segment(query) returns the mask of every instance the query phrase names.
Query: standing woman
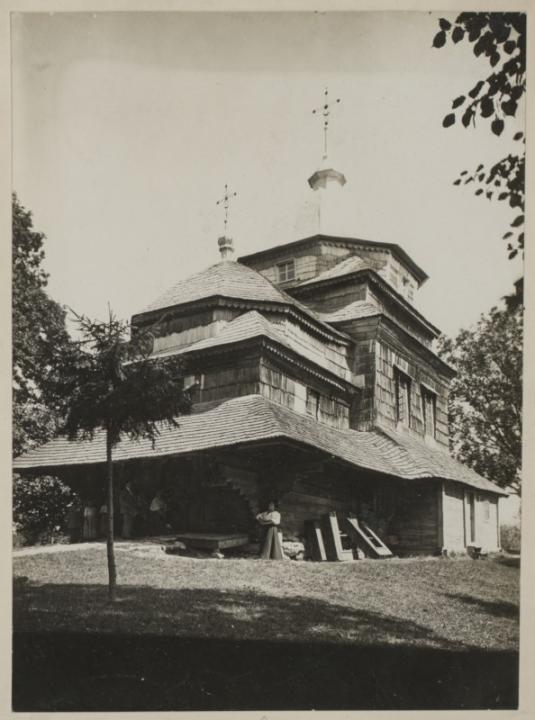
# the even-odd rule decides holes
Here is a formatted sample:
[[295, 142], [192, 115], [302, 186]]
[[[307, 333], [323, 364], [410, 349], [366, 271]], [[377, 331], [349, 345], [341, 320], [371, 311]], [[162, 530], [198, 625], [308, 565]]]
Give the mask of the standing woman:
[[270, 559], [283, 560], [283, 554], [279, 529], [281, 520], [281, 515], [276, 509], [274, 502], [270, 502], [266, 512], [259, 513], [256, 517], [257, 521], [263, 526], [265, 533], [263, 540], [261, 554], [261, 559]]

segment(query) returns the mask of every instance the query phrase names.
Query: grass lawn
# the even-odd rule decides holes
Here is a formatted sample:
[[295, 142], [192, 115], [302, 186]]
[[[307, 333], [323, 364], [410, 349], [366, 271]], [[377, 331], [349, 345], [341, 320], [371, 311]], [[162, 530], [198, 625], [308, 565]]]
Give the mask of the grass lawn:
[[397, 559], [348, 563], [277, 562], [252, 559], [195, 559], [164, 554], [157, 545], [117, 544], [119, 602], [112, 606], [106, 600], [107, 573], [105, 548], [102, 544], [79, 550], [15, 557], [14, 628], [20, 632], [66, 632], [142, 634], [235, 640], [266, 640], [334, 643], [338, 644], [407, 646], [444, 649], [517, 650], [518, 638], [519, 569], [498, 559]]

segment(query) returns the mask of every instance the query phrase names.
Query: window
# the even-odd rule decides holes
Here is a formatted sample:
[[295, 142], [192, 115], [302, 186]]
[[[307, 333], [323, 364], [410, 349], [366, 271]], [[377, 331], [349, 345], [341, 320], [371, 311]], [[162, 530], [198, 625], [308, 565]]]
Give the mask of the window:
[[436, 394], [424, 386], [421, 387], [422, 409], [422, 416], [424, 428], [424, 435], [434, 438], [436, 433]]
[[409, 377], [396, 367], [394, 368], [395, 372], [396, 398], [396, 418], [398, 422], [409, 427], [410, 425], [410, 396], [411, 382]]
[[278, 273], [278, 281], [281, 282], [287, 281], [295, 279], [295, 264], [293, 259], [288, 261], [281, 263], [277, 265]]
[[306, 407], [306, 412], [317, 420], [319, 415], [320, 399], [320, 395], [317, 391], [307, 388]]
[[483, 519], [487, 521], [490, 520], [490, 502], [488, 498], [483, 498]]

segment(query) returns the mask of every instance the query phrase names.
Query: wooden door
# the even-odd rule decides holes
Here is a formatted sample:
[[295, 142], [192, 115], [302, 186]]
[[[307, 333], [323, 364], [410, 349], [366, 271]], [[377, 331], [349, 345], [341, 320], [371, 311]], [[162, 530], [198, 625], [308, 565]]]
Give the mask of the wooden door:
[[469, 516], [469, 539], [470, 543], [476, 543], [476, 529], [475, 506], [475, 494], [472, 492], [468, 492]]

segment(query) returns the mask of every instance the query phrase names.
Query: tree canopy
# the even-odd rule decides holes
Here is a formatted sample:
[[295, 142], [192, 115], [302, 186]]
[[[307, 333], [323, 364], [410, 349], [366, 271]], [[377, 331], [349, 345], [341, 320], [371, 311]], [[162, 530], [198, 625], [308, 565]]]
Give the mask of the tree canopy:
[[66, 327], [64, 309], [48, 295], [45, 289], [49, 278], [41, 266], [45, 256], [43, 245], [45, 236], [33, 229], [32, 214], [19, 203], [17, 196], [13, 194], [12, 203], [12, 315], [13, 333], [13, 446], [15, 455], [50, 438], [56, 428], [56, 415], [44, 390], [51, 367], [55, 364], [58, 356], [69, 343], [69, 337]]
[[482, 316], [474, 327], [461, 330], [455, 339], [440, 338], [439, 354], [457, 369], [458, 375], [452, 382], [449, 405], [451, 440], [451, 450], [458, 459], [501, 486], [511, 488], [520, 494], [521, 484], [522, 422], [522, 345], [523, 313], [521, 304], [508, 303], [508, 308], [492, 308], [488, 314]]
[[[444, 18], [439, 19], [439, 30], [433, 40], [433, 47], [442, 48], [449, 40], [454, 44], [464, 41], [471, 43], [474, 55], [478, 58], [486, 57], [492, 70], [490, 74], [454, 99], [451, 112], [444, 117], [442, 125], [446, 128], [453, 126], [459, 117], [464, 128], [476, 127], [476, 121], [480, 118], [490, 123], [490, 130], [499, 137], [504, 130], [507, 118], [515, 116], [526, 91], [526, 15], [518, 12], [504, 12], [486, 13], [462, 12], [453, 23]], [[455, 185], [474, 183], [476, 195], [507, 202], [515, 212], [509, 230], [502, 236], [507, 242], [508, 256], [513, 259], [524, 246], [524, 235], [523, 231], [525, 196], [525, 140], [523, 132], [516, 132], [512, 138], [520, 145], [518, 152], [513, 152], [491, 165], [480, 164], [474, 171], [463, 170], [454, 182]]]
[[116, 318], [111, 311], [106, 322], [94, 321], [84, 316], [76, 316], [80, 332], [80, 339], [71, 343], [64, 351], [50, 376], [49, 392], [58, 398], [57, 411], [62, 418], [61, 429], [70, 439], [91, 438], [97, 430], [104, 429], [106, 436], [106, 462], [108, 485], [108, 526], [107, 545], [110, 599], [114, 601], [116, 594], [116, 568], [114, 550], [114, 507], [115, 501], [113, 463], [113, 451], [123, 435], [135, 439], [148, 436], [154, 444], [162, 426], [178, 426], [177, 417], [190, 409], [190, 399], [182, 389], [182, 363], [180, 358], [174, 357], [164, 359], [151, 356], [153, 344], [150, 332], [138, 331], [127, 323]]

